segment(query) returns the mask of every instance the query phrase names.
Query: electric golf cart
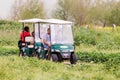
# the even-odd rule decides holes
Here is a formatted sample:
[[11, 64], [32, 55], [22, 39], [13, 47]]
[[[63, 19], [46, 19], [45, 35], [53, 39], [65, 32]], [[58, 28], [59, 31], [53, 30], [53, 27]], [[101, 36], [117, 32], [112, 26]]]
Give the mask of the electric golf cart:
[[[30, 37], [25, 37], [25, 42], [20, 49], [20, 55], [35, 56], [36, 56], [40, 59], [45, 59], [50, 60], [54, 62], [61, 62], [68, 61], [72, 64], [75, 64], [77, 61], [77, 57], [75, 53], [74, 52], [74, 46], [73, 46], [74, 44], [72, 28], [73, 23], [69, 21], [60, 20], [56, 19], [30, 19], [28, 20], [21, 20], [19, 21], [23, 23], [23, 24], [27, 23], [31, 23], [33, 24], [34, 36], [35, 37], [28, 36]], [[43, 45], [44, 45], [43, 40], [43, 38], [45, 33], [46, 35], [48, 27], [49, 29], [50, 27], [50, 44], [51, 44], [50, 48], [50, 52], [46, 55], [48, 51]]]

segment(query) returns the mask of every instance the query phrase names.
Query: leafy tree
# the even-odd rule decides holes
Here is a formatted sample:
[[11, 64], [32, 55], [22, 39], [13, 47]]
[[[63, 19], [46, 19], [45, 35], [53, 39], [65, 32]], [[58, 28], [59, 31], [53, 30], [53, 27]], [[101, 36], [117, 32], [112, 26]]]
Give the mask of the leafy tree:
[[91, 5], [91, 0], [75, 0], [77, 1], [73, 2], [72, 10], [74, 11], [71, 11], [71, 14], [75, 20], [76, 23], [80, 25], [88, 23], [88, 16]]
[[108, 19], [111, 13], [112, 9], [116, 8], [114, 7], [116, 2], [117, 1], [111, 0], [105, 0], [107, 1], [103, 0], [95, 0], [94, 5], [92, 6], [90, 11], [89, 14], [90, 18], [89, 16], [89, 21], [95, 24], [99, 24], [100, 23], [104, 26], [108, 23]]
[[109, 17], [111, 13], [112, 10], [115, 9], [115, 6], [117, 2], [116, 0], [58, 0], [58, 7], [56, 9], [55, 13], [55, 17], [66, 20], [73, 20], [77, 23], [75, 24], [80, 24], [80, 25], [88, 23], [98, 24], [102, 24], [104, 27], [108, 22], [109, 24]]
[[12, 12], [12, 17], [10, 17], [14, 20], [23, 19], [34, 18], [38, 17], [36, 18], [44, 18], [45, 16], [45, 14], [43, 4], [41, 1], [37, 0], [16, 0], [14, 4], [13, 3]]
[[59, 0], [58, 3], [58, 7], [57, 5], [56, 11], [55, 11], [53, 16], [57, 18], [67, 20], [69, 16], [69, 11], [71, 6], [69, 5], [71, 5], [70, 1], [72, 0]]
[[111, 15], [109, 18], [109, 23], [113, 24], [120, 25], [120, 9], [119, 8], [115, 8], [117, 9], [112, 10]]
[[120, 2], [118, 2], [115, 8], [111, 11], [111, 15], [109, 17], [109, 24], [113, 24], [120, 25], [120, 6], [119, 8]]

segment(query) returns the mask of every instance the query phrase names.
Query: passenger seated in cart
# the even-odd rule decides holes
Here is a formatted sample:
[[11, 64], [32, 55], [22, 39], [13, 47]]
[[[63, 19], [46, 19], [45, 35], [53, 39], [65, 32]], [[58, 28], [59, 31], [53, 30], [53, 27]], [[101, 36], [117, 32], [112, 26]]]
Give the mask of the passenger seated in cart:
[[23, 42], [25, 42], [25, 37], [30, 36], [29, 27], [27, 25], [25, 28], [24, 26], [24, 30], [20, 33], [20, 40]]
[[35, 34], [34, 32], [34, 30], [31, 34], [33, 38]]

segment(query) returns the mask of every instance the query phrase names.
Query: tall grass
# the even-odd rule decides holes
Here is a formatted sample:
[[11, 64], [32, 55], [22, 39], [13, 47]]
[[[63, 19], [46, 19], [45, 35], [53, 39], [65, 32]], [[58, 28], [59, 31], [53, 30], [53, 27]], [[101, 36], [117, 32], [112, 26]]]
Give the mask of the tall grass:
[[17, 54], [18, 53], [17, 42], [19, 39], [19, 33], [20, 33], [22, 29], [22, 25], [21, 24], [17, 22], [5, 21], [0, 21], [0, 62], [0, 79], [3, 80], [119, 80], [120, 78], [120, 46], [119, 48], [120, 42], [120, 29], [119, 27], [115, 29], [113, 33], [113, 31], [110, 27], [104, 28], [95, 28], [97, 29], [89, 28], [88, 29], [81, 27], [74, 27], [75, 47], [75, 51], [77, 54], [79, 58], [79, 61], [77, 65], [66, 65], [58, 63], [54, 63], [44, 60], [39, 60], [35, 58], [19, 57], [14, 54]]
[[0, 21], [0, 35], [1, 33], [0, 38], [0, 45], [3, 46], [13, 46], [17, 45], [17, 42], [19, 38], [19, 34], [22, 28], [20, 23], [8, 21]]
[[[0, 35], [1, 33], [0, 38], [0, 45], [3, 46], [17, 46], [18, 41], [20, 37], [19, 37], [23, 27], [22, 23], [17, 22], [9, 21], [0, 20]], [[31, 33], [33, 29], [31, 28], [34, 28], [30, 26], [33, 24], [25, 24], [25, 26], [29, 26]]]
[[75, 34], [74, 32], [75, 38], [75, 44], [78, 46], [82, 44], [92, 45], [96, 47], [98, 49], [120, 49], [119, 44], [120, 46], [120, 31], [119, 33], [120, 29], [119, 31], [120, 28], [117, 29], [119, 30], [112, 32], [114, 31], [109, 30], [105, 31], [107, 29], [103, 28], [102, 30], [90, 28], [91, 29], [87, 29], [82, 27], [80, 28], [75, 28], [74, 30]]
[[119, 80], [120, 78], [114, 74], [110, 72], [105, 71], [104, 66], [103, 64], [84, 63], [80, 63], [76, 65], [68, 65], [57, 63], [53, 63], [48, 61], [40, 60], [39, 60], [35, 58], [29, 58], [25, 57], [21, 58], [16, 56], [0, 56], [0, 62], [1, 60], [0, 67], [0, 79], [3, 80]]
[[[78, 46], [82, 44], [91, 45], [95, 46], [98, 49], [120, 49], [119, 44], [120, 46], [120, 29], [119, 27], [113, 32], [111, 28], [101, 28], [97, 29], [89, 28], [87, 29], [83, 27], [74, 27], [74, 34], [75, 40], [75, 44]], [[16, 46], [17, 44], [18, 39], [19, 41], [19, 34], [22, 30], [22, 26], [21, 23], [9, 21], [5, 21], [1, 20], [0, 23], [0, 45], [5, 46]]]

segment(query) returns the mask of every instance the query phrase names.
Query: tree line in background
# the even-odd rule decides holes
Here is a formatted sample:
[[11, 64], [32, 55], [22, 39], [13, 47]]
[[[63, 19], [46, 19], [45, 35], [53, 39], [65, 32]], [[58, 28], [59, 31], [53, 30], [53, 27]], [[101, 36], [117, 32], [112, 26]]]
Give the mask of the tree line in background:
[[37, 18], [35, 17], [40, 18], [44, 18], [45, 17], [45, 13], [43, 3], [39, 0], [15, 0], [14, 4], [13, 4], [11, 9], [12, 11], [11, 15], [11, 19], [16, 21], [22, 19]]
[[[120, 22], [120, 15], [119, 17], [120, 11], [120, 1], [118, 0], [57, 0], [57, 2], [58, 2], [55, 10], [53, 12], [52, 10], [52, 15], [50, 15], [54, 18], [57, 18], [66, 20], [70, 20], [76, 22], [74, 23], [80, 25], [87, 24], [91, 24], [100, 25], [105, 27], [107, 25], [111, 25], [113, 24], [120, 25], [119, 20]], [[46, 13], [44, 7], [44, 6], [41, 0], [16, 0], [14, 4], [13, 5], [12, 10], [12, 14], [11, 19], [16, 20], [22, 19], [35, 18], [47, 18]]]

